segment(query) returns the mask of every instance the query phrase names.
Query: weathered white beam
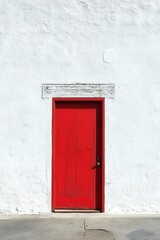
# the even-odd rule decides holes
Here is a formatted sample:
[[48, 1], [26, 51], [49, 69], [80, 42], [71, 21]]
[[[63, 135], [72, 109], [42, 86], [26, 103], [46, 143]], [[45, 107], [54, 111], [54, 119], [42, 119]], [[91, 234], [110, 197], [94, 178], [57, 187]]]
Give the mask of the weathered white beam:
[[64, 97], [101, 97], [112, 98], [113, 100], [115, 93], [115, 85], [113, 84], [43, 84], [42, 87], [42, 98]]

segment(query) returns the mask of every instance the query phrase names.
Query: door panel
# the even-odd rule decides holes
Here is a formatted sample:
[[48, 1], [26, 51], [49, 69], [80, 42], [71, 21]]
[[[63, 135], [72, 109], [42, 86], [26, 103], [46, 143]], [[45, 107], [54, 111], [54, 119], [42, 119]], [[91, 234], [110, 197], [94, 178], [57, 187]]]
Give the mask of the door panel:
[[53, 185], [53, 190], [55, 205], [55, 209], [101, 209], [102, 191], [102, 165], [97, 166], [96, 160], [98, 156], [101, 163], [102, 155], [102, 108], [101, 102], [65, 101], [57, 101], [55, 107], [54, 126], [55, 130], [54, 149], [54, 166], [55, 182]]

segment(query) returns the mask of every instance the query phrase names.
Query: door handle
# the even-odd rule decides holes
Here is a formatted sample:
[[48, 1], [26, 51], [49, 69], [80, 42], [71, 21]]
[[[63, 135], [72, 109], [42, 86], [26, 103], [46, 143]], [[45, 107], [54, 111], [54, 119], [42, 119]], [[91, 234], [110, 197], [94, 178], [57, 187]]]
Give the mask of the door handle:
[[102, 159], [99, 157], [97, 157], [96, 160], [97, 167], [98, 166], [102, 165], [101, 164], [100, 160]]

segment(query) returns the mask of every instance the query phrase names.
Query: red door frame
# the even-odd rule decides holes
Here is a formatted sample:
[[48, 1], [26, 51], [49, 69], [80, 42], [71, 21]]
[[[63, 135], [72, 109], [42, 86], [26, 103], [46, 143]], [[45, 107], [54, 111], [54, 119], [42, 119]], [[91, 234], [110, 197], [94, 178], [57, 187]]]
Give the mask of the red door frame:
[[101, 200], [102, 198], [101, 208], [101, 212], [104, 212], [104, 208], [105, 190], [105, 98], [65, 98], [61, 97], [63, 98], [52, 98], [52, 171], [51, 175], [52, 175], [51, 194], [51, 202], [52, 204], [51, 209], [52, 207], [51, 211], [55, 212], [54, 188], [55, 190], [55, 155], [54, 157], [55, 147], [54, 143], [55, 135], [55, 120], [54, 122], [55, 116], [55, 110], [56, 102], [64, 101], [64, 102], [68, 101], [72, 101], [76, 102], [80, 101], [87, 102], [87, 101], [92, 102], [101, 102], [102, 112], [102, 187], [102, 193]]

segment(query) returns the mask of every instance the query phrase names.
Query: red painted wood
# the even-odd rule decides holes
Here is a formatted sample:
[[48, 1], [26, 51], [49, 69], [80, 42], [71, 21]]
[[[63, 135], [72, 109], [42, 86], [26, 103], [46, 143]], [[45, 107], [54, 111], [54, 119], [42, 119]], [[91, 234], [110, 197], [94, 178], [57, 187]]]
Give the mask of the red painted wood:
[[101, 177], [102, 183], [102, 204], [101, 211], [104, 212], [105, 210], [105, 202], [104, 204], [105, 200], [105, 101], [103, 97], [102, 104], [102, 179]]
[[[93, 100], [87, 101], [80, 99], [70, 101], [59, 99], [53, 100], [53, 118], [52, 127], [54, 128], [53, 133], [53, 173], [52, 194], [53, 192], [52, 205], [53, 209], [66, 209], [96, 209], [103, 210], [102, 201], [103, 192], [102, 188], [103, 184], [102, 173], [103, 160], [102, 128], [102, 101]], [[100, 157], [101, 166], [96, 166], [96, 157]]]

